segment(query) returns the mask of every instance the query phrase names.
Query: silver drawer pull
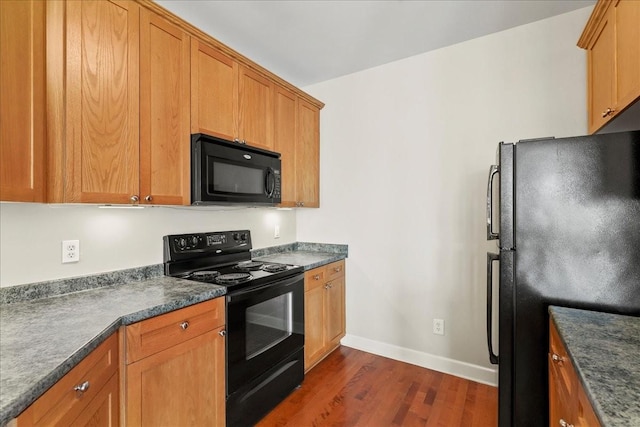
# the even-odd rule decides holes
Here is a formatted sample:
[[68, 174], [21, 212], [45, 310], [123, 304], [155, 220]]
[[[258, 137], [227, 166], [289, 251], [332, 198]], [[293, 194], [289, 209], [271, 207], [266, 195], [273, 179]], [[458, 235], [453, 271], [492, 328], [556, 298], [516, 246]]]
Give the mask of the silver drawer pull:
[[184, 330], [186, 330], [189, 326], [189, 322], [187, 321], [183, 321], [185, 322], [180, 323], [180, 327]]
[[219, 333], [220, 336], [225, 337], [227, 333], [226, 330], [221, 330]]
[[564, 358], [554, 353], [551, 358], [552, 358], [552, 361], [556, 363], [559, 363], [564, 361]]
[[573, 424], [571, 424], [567, 422], [563, 419], [560, 419], [559, 421], [559, 425], [562, 427], [574, 427]]
[[80, 393], [83, 393], [89, 389], [90, 385], [89, 381], [86, 381], [76, 386], [75, 385], [74, 390]]
[[317, 274], [313, 276], [314, 280], [320, 280], [320, 275]]
[[334, 268], [335, 273], [336, 272], [338, 272], [342, 271], [342, 267], [338, 267]]

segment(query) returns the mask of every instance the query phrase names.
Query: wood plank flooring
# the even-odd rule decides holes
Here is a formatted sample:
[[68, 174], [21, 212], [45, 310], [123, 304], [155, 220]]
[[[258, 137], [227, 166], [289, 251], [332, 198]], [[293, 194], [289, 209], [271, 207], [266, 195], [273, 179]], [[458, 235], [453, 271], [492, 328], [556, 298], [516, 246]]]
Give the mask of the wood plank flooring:
[[279, 405], [258, 423], [257, 427], [289, 426], [294, 427], [336, 426], [355, 427], [402, 426], [491, 427], [497, 425], [497, 388], [371, 354], [342, 346], [335, 351], [308, 373], [301, 387], [293, 392]]

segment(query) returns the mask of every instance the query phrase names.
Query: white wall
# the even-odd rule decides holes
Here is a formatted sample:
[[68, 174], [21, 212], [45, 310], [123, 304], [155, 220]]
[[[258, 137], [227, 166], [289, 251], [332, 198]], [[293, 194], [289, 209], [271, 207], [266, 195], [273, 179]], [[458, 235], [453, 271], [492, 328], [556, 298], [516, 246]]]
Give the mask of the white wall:
[[[0, 287], [71, 277], [162, 263], [163, 259], [162, 236], [169, 234], [247, 229], [251, 230], [253, 247], [258, 248], [295, 242], [296, 224], [295, 211], [278, 210], [271, 208], [225, 208], [175, 207], [157, 207], [141, 209], [101, 209], [96, 206], [54, 205], [15, 203], [0, 203]], [[80, 259], [79, 263], [61, 264], [61, 240], [80, 239]], [[280, 225], [280, 239], [274, 239], [274, 225]]]
[[[299, 210], [297, 218], [297, 239], [303, 241], [348, 243], [347, 282], [347, 335], [344, 344], [493, 384], [497, 379], [495, 371], [488, 361], [485, 326], [485, 254], [496, 246], [485, 241], [485, 205], [487, 172], [495, 157], [497, 142], [554, 135], [559, 137], [586, 133], [586, 54], [575, 45], [592, 9], [587, 8], [304, 88], [327, 105], [321, 113], [321, 210]], [[432, 332], [432, 318], [444, 318], [446, 336], [435, 336]]]

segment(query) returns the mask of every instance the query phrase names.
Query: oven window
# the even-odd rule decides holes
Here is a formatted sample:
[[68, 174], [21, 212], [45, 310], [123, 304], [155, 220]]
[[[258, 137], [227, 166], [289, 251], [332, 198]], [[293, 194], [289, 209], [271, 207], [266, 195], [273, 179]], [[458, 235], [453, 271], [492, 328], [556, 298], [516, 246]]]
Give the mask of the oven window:
[[244, 194], [264, 194], [264, 189], [263, 169], [253, 168], [226, 163], [217, 162], [213, 161], [213, 188], [214, 192], [220, 192]]
[[248, 360], [260, 354], [281, 342], [292, 334], [293, 323], [292, 300], [292, 291], [252, 306], [246, 309], [246, 359]]

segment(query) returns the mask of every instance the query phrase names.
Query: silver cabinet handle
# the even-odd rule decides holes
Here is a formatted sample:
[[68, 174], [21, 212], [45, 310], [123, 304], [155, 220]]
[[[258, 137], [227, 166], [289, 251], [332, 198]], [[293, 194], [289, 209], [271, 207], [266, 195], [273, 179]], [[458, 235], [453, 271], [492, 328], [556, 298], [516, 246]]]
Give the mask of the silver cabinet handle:
[[554, 353], [553, 355], [552, 353], [552, 358], [551, 356], [553, 362], [559, 363], [564, 361], [564, 358]]
[[130, 201], [134, 203], [140, 202], [139, 201], [139, 196], [137, 195], [133, 195], [130, 197]]
[[225, 337], [227, 333], [226, 330], [221, 330], [219, 333], [220, 336]]
[[324, 287], [327, 291], [330, 287], [330, 285], [329, 284], [325, 284]]
[[74, 390], [80, 393], [83, 393], [89, 389], [90, 385], [89, 381], [86, 381], [76, 386], [75, 385]]
[[499, 239], [499, 234], [494, 232], [493, 231], [492, 223], [493, 211], [492, 207], [493, 203], [493, 186], [494, 176], [499, 173], [499, 167], [496, 165], [492, 165], [490, 168], [489, 173], [487, 189], [487, 240], [494, 240]]
[[233, 141], [235, 143], [240, 143], [240, 140], [238, 138], [234, 138]]
[[339, 272], [342, 271], [342, 267], [335, 267], [334, 270], [335, 272]]
[[147, 195], [145, 198], [145, 201], [150, 202], [154, 199], [153, 198], [151, 195]]
[[574, 427], [573, 424], [571, 424], [567, 422], [563, 419], [560, 419], [559, 421], [559, 425], [562, 427]]
[[313, 276], [313, 279], [316, 280], [320, 280], [320, 275], [317, 274]]
[[180, 323], [180, 327], [184, 330], [186, 330], [189, 326], [189, 322], [187, 321], [183, 321], [185, 322]]

